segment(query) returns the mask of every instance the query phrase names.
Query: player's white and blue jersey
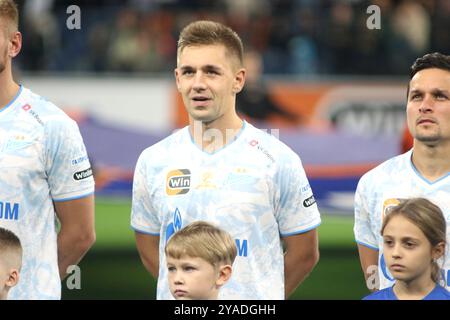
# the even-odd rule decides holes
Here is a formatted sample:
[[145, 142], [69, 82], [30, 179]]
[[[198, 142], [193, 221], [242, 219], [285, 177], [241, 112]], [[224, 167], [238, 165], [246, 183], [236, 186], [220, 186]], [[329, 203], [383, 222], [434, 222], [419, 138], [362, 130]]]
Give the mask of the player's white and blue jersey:
[[76, 123], [57, 107], [22, 86], [17, 95], [0, 113], [0, 226], [12, 231], [20, 238], [23, 248], [23, 261], [19, 283], [9, 293], [8, 299], [61, 299], [61, 283], [59, 275], [57, 255], [57, 236], [53, 201], [64, 201], [84, 197], [94, 192], [94, 182], [90, 165], [83, 141]]
[[321, 223], [320, 215], [300, 159], [292, 150], [274, 137], [267, 134], [244, 122], [244, 126], [237, 138], [222, 149], [212, 154], [204, 152], [193, 143], [188, 127], [183, 129], [145, 150], [140, 157], [135, 171], [131, 220], [131, 226], [138, 232], [160, 236], [160, 267], [157, 294], [157, 299], [173, 299], [168, 286], [166, 263], [164, 249], [168, 239], [172, 234], [193, 221], [204, 220], [217, 225], [230, 233], [235, 240], [238, 251], [231, 279], [220, 291], [219, 299], [284, 299], [284, 265], [282, 245], [279, 238], [306, 232], [315, 228]]
[[[383, 239], [380, 233], [383, 219], [391, 207], [399, 204], [402, 200], [417, 197], [425, 197], [440, 207], [447, 222], [447, 243], [450, 243], [450, 173], [435, 182], [431, 182], [422, 177], [413, 165], [411, 158], [413, 149], [406, 153], [388, 160], [364, 175], [359, 181], [355, 197], [355, 219], [354, 232], [357, 243], [379, 251], [379, 267], [380, 289], [392, 286], [394, 280], [386, 265], [383, 253]], [[441, 283], [448, 290], [450, 286], [450, 251], [448, 245], [444, 259], [438, 260], [439, 265], [443, 267], [441, 271], [443, 279]]]
[[[398, 300], [398, 299], [393, 290], [393, 287], [389, 287], [382, 290], [373, 293], [363, 298], [363, 300]], [[445, 289], [439, 285], [436, 285], [434, 289], [421, 300], [450, 300], [450, 293]]]

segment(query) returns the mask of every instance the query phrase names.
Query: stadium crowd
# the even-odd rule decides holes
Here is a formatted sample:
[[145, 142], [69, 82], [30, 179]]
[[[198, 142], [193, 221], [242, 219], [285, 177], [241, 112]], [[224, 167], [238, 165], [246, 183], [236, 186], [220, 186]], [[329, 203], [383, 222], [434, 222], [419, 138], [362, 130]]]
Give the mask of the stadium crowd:
[[[247, 47], [262, 54], [265, 74], [301, 75], [335, 74], [340, 75], [395, 75], [404, 73], [417, 56], [433, 51], [450, 52], [450, 1], [446, 0], [212, 0], [126, 0], [80, 0], [76, 1], [60, 0], [19, 0], [19, 5], [24, 13], [21, 23], [25, 46], [18, 62], [21, 70], [32, 71], [133, 72], [171, 72], [175, 66], [176, 50], [176, 37], [183, 25], [196, 19], [210, 19], [230, 25], [242, 38]], [[69, 30], [66, 26], [67, 8], [76, 3], [81, 9], [81, 30]], [[367, 8], [373, 4], [379, 6], [381, 14], [381, 29], [368, 29], [366, 23], [371, 13], [367, 13]]]

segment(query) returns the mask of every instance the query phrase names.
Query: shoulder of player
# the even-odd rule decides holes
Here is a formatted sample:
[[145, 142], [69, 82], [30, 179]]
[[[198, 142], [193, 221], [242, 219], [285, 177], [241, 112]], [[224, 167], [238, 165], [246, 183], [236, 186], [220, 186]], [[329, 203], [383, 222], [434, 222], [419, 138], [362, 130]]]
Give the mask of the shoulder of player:
[[171, 155], [171, 149], [175, 150], [179, 150], [181, 146], [183, 141], [185, 141], [187, 132], [187, 127], [179, 130], [175, 132], [159, 141], [143, 150], [139, 158], [149, 158], [153, 161], [157, 158], [159, 158], [164, 155]]
[[391, 158], [383, 162], [367, 172], [362, 176], [361, 181], [364, 181], [374, 179], [380, 179], [385, 176], [386, 177], [391, 178], [394, 173], [394, 175], [398, 174], [401, 169], [405, 166], [405, 162], [410, 155], [410, 150], [408, 152]]
[[248, 132], [246, 135], [246, 139], [250, 147], [253, 147], [260, 152], [265, 153], [269, 156], [273, 156], [275, 160], [282, 159], [285, 161], [295, 161], [299, 159], [299, 155], [283, 142], [278, 137], [268, 133], [251, 125], [248, 125]]
[[27, 89], [24, 89], [26, 96], [24, 100], [24, 104], [21, 109], [24, 113], [33, 118], [36, 122], [44, 127], [49, 127], [60, 124], [63, 125], [74, 125], [75, 121], [68, 116], [64, 111], [51, 102]]

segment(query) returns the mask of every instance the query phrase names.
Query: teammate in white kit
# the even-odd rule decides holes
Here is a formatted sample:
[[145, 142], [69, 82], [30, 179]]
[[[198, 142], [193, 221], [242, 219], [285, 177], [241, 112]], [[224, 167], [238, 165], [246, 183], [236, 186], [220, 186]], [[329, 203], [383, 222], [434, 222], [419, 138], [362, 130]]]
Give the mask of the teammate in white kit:
[[284, 299], [304, 280], [318, 261], [318, 237], [316, 229], [320, 223], [320, 215], [299, 157], [283, 143], [240, 119], [235, 110], [236, 95], [244, 86], [246, 72], [242, 65], [242, 43], [237, 34], [230, 29], [218, 23], [207, 21], [198, 21], [189, 25], [182, 31], [178, 44], [178, 59], [175, 73], [177, 86], [189, 115], [189, 126], [145, 150], [140, 157], [135, 171], [131, 225], [136, 232], [137, 247], [144, 265], [153, 276], [158, 279], [157, 299], [172, 299], [168, 284], [164, 248], [169, 237], [184, 226], [198, 220], [208, 221], [231, 233], [239, 252], [234, 264], [233, 278], [221, 289], [219, 299]]
[[[412, 149], [404, 154], [391, 159], [365, 174], [361, 179], [358, 185], [355, 198], [355, 223], [354, 230], [359, 252], [361, 264], [369, 290], [379, 289], [390, 287], [393, 283], [393, 278], [387, 269], [382, 250], [383, 246], [383, 239], [380, 234], [380, 230], [384, 216], [388, 213], [389, 209], [408, 198], [421, 197], [427, 198], [439, 206], [442, 210], [448, 226], [450, 225], [450, 56], [434, 53], [418, 58], [411, 68], [411, 78], [407, 93], [407, 119], [408, 127], [414, 139], [414, 145]], [[442, 285], [448, 289], [450, 285], [450, 253], [447, 247], [442, 271]], [[450, 227], [447, 227], [447, 242], [450, 242]]]
[[[13, 79], [11, 69], [12, 60], [20, 51], [22, 43], [21, 34], [18, 30], [18, 10], [13, 0], [0, 0], [0, 199], [0, 226], [10, 230], [18, 236], [23, 246], [23, 262], [20, 283], [9, 292], [9, 299], [61, 299], [61, 279], [65, 277], [68, 266], [77, 264], [95, 241], [94, 220], [94, 180], [83, 141], [76, 123], [54, 105], [16, 83]], [[56, 217], [59, 222], [59, 234], [56, 224]]]

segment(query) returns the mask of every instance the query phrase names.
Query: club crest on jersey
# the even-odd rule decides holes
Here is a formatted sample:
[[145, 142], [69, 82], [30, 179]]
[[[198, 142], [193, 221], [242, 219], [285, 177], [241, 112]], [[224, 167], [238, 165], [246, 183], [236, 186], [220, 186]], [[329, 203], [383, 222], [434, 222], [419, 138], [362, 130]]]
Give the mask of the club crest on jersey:
[[191, 184], [191, 174], [190, 170], [186, 169], [179, 169], [170, 171], [167, 175], [166, 184], [166, 194], [170, 196], [177, 195], [185, 194], [189, 192]]
[[388, 198], [390, 199], [386, 199], [383, 203], [382, 218], [382, 222], [386, 216], [392, 209], [400, 204], [406, 200], [407, 199], [393, 198]]
[[210, 171], [208, 171], [201, 174], [201, 178], [200, 183], [196, 186], [194, 187], [197, 189], [217, 189], [217, 186], [213, 183], [214, 173]]
[[21, 135], [17, 135], [10, 138], [7, 138], [4, 142], [0, 143], [0, 153], [5, 152], [17, 151], [18, 150], [23, 149], [33, 144], [33, 141], [29, 141], [25, 136]]

